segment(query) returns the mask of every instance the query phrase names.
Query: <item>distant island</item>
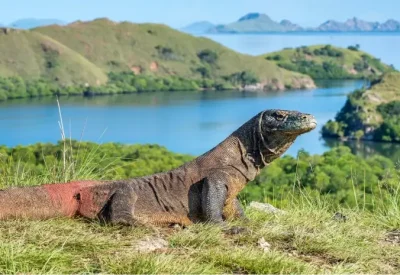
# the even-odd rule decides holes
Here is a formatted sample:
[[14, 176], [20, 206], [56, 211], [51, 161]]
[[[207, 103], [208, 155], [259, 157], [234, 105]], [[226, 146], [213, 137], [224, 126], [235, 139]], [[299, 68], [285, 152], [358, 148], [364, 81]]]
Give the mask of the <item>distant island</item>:
[[329, 45], [313, 45], [311, 46], [304, 46], [293, 48], [287, 48], [283, 50], [262, 55], [265, 59], [275, 62], [279, 67], [311, 76], [314, 79], [358, 79], [375, 78], [380, 76], [387, 72], [394, 71], [394, 67], [390, 65], [385, 64], [378, 59], [365, 52], [360, 50], [360, 45], [350, 45], [346, 48], [342, 48]]
[[181, 31], [193, 34], [199, 34], [204, 33], [211, 29], [215, 26], [213, 23], [206, 21], [200, 21], [189, 25], [181, 29]]
[[289, 71], [262, 57], [241, 54], [207, 38], [196, 37], [173, 29], [165, 25], [155, 24], [135, 24], [128, 22], [117, 23], [106, 18], [102, 18], [87, 22], [77, 21], [64, 26], [53, 25], [26, 30], [7, 28], [0, 28], [0, 101], [12, 98], [52, 95], [86, 95], [128, 93], [151, 91], [182, 91], [207, 89], [226, 90], [238, 89], [267, 91], [272, 90], [303, 89], [314, 88], [315, 84], [309, 76], [296, 72]]
[[393, 19], [389, 19], [384, 22], [371, 22], [359, 19], [355, 17], [342, 22], [331, 20], [325, 22], [316, 27], [304, 27], [294, 23], [286, 19], [279, 22], [272, 20], [268, 15], [261, 13], [249, 13], [232, 23], [216, 25], [206, 21], [193, 23], [181, 29], [183, 31], [195, 34], [204, 33], [257, 33], [280, 32], [400, 32], [400, 22]]

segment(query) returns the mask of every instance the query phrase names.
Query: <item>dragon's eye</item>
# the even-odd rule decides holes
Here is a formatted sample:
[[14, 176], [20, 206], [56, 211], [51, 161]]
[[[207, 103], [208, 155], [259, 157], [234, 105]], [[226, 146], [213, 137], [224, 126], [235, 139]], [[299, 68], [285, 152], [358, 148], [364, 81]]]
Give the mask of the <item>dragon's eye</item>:
[[285, 117], [283, 114], [279, 113], [275, 113], [275, 118], [279, 121], [283, 120]]

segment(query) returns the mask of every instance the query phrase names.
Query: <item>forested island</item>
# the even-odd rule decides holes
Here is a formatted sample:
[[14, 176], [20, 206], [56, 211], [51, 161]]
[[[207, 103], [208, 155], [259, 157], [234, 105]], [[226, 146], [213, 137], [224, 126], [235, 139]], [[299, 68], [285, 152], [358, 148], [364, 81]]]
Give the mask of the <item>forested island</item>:
[[376, 78], [387, 72], [395, 70], [393, 66], [385, 64], [378, 59], [365, 52], [360, 50], [360, 45], [350, 45], [346, 48], [342, 48], [329, 45], [315, 45], [311, 46], [303, 46], [295, 48], [287, 48], [280, 51], [269, 53], [262, 56], [266, 59], [274, 62], [280, 67], [292, 71], [308, 75], [315, 79], [325, 79], [323, 80], [336, 79], [342, 80], [347, 79], [363, 79]]
[[392, 72], [384, 75], [384, 76], [373, 81], [368, 89], [360, 89], [350, 94], [345, 104], [336, 116], [334, 121], [330, 120], [322, 129], [322, 135], [325, 137], [331, 137], [343, 139], [357, 139], [391, 142], [400, 142], [400, 72]]

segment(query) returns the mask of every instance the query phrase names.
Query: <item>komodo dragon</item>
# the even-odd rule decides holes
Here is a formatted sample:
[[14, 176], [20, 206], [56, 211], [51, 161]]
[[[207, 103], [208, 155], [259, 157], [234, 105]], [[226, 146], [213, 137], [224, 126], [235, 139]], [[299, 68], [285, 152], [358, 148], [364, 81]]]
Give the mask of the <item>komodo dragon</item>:
[[105, 223], [131, 225], [139, 224], [162, 225], [178, 224], [184, 226], [197, 222], [206, 222], [221, 223], [234, 218], [245, 217], [237, 196], [246, 183], [253, 180], [259, 174], [260, 170], [284, 153], [299, 135], [310, 131], [316, 127], [314, 116], [294, 111], [274, 110], [267, 110], [258, 114], [243, 125], [213, 149], [173, 170], [148, 176], [124, 180], [102, 181], [80, 181], [65, 183], [46, 184], [41, 186], [12, 188], [0, 191], [0, 219], [17, 218], [44, 219], [63, 216], [72, 217], [78, 216], [90, 219], [97, 219]]

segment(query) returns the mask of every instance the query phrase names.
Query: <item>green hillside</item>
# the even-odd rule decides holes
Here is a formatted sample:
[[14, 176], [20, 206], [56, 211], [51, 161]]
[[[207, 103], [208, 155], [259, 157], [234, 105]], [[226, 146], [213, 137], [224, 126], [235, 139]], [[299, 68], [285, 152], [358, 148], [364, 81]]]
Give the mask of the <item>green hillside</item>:
[[57, 81], [63, 85], [69, 85], [81, 83], [88, 83], [92, 85], [105, 83], [107, 79], [106, 73], [81, 55], [55, 40], [38, 32], [27, 31], [8, 29], [3, 29], [0, 33], [0, 77], [19, 76], [26, 80], [29, 80], [41, 78], [53, 81]]
[[327, 45], [317, 45], [313, 46], [304, 46], [296, 48], [290, 48], [264, 55], [262, 56], [267, 60], [272, 61], [281, 67], [293, 71], [309, 75], [314, 79], [359, 79], [373, 76], [378, 76], [385, 72], [393, 70], [393, 68], [383, 63], [378, 59], [365, 52], [359, 50], [357, 46], [350, 46], [346, 49]]
[[322, 134], [327, 137], [334, 137], [356, 139], [362, 139], [393, 142], [400, 142], [400, 72], [392, 72], [386, 74], [378, 80], [374, 81], [369, 89], [365, 90], [358, 90], [349, 95], [348, 99], [344, 106], [336, 116], [335, 121], [329, 121], [323, 128]]
[[[207, 88], [228, 89], [249, 87], [253, 89], [282, 90], [289, 88], [314, 88], [314, 82], [307, 76], [280, 68], [272, 62], [265, 62], [263, 58], [237, 53], [209, 39], [195, 37], [175, 30], [163, 25], [151, 24], [116, 23], [106, 19], [98, 19], [88, 22], [77, 21], [66, 26], [53, 25], [25, 31], [5, 28], [0, 29], [0, 78], [13, 77], [12, 79], [0, 79], [0, 83], [6, 83], [39, 80], [46, 82], [46, 91], [39, 94], [90, 93], [105, 93], [109, 90], [116, 92], [128, 92], [154, 90], [158, 88], [192, 90]], [[0, 99], [14, 97], [13, 87], [2, 84], [0, 88]], [[25, 82], [27, 90], [17, 94], [31, 96], [38, 93], [29, 91], [30, 87], [38, 85]], [[53, 87], [71, 87], [67, 89], [59, 90]]]
[[143, 74], [145, 73], [157, 75], [176, 75], [188, 78], [198, 78], [202, 76], [198, 69], [205, 67], [210, 70], [210, 74], [215, 77], [227, 76], [238, 72], [245, 71], [253, 72], [263, 82], [272, 82], [275, 78], [279, 83], [296, 85], [296, 80], [305, 79], [303, 75], [292, 74], [284, 70], [278, 69], [272, 62], [264, 64], [260, 58], [237, 53], [209, 39], [195, 37], [172, 29], [164, 25], [152, 24], [134, 24], [127, 22], [117, 24], [107, 19], [99, 19], [89, 22], [75, 22], [65, 27], [53, 26], [34, 29], [34, 30], [57, 40], [82, 55], [105, 71], [121, 71], [132, 70], [137, 73]]

